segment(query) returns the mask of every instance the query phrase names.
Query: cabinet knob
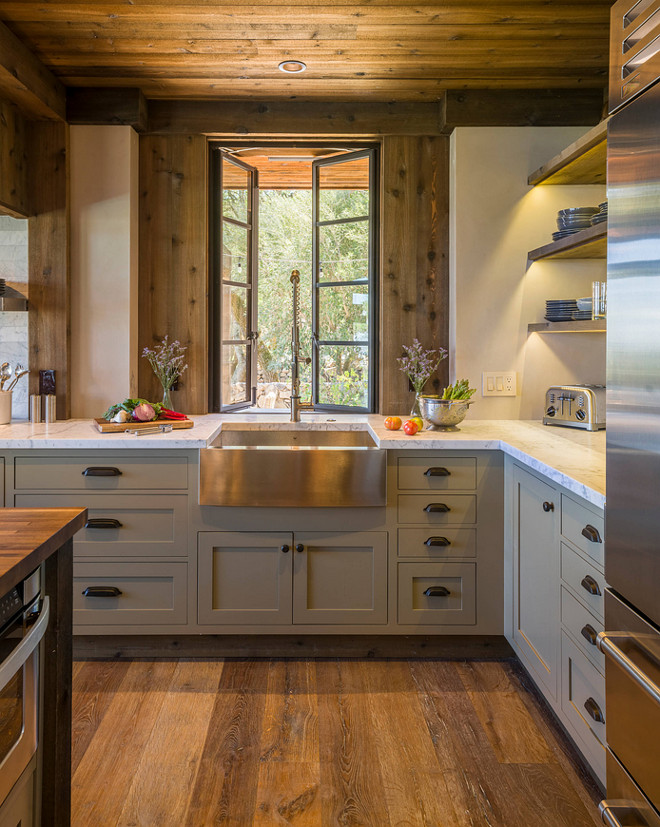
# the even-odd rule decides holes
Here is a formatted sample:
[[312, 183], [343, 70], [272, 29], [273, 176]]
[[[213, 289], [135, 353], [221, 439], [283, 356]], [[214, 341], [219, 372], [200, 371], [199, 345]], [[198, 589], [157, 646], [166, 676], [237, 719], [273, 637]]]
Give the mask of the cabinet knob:
[[581, 585], [590, 595], [599, 596], [601, 595], [601, 591], [597, 582], [594, 578], [587, 574], [581, 581]]
[[554, 511], [555, 506], [553, 502], [544, 501], [543, 504], [543, 511], [547, 513], [550, 512]]
[[298, 553], [299, 551], [299, 553], [303, 552], [305, 547], [304, 546], [303, 544], [296, 544], [295, 548]]
[[592, 718], [595, 721], [599, 723], [605, 723], [605, 719], [602, 711], [600, 707], [595, 700], [591, 696], [584, 702], [584, 707], [587, 712]]
[[582, 529], [581, 533], [585, 538], [591, 542], [596, 543], [602, 543], [602, 539], [600, 533], [594, 526], [588, 524]]
[[450, 507], [443, 503], [431, 503], [426, 506], [423, 510], [428, 513], [446, 513], [450, 511]]
[[450, 476], [451, 472], [447, 468], [443, 467], [429, 467], [424, 473], [425, 476], [430, 477], [441, 477]]
[[282, 544], [280, 548], [281, 552], [286, 553], [288, 553], [290, 549], [289, 545], [285, 544]]

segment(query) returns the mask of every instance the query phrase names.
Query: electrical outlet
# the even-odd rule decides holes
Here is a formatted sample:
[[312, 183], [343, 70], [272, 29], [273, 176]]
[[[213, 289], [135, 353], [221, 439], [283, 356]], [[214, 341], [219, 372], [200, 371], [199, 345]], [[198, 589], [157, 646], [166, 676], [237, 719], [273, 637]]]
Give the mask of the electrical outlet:
[[494, 372], [483, 372], [482, 377], [482, 396], [517, 396], [517, 377], [516, 372], [506, 372], [496, 371]]

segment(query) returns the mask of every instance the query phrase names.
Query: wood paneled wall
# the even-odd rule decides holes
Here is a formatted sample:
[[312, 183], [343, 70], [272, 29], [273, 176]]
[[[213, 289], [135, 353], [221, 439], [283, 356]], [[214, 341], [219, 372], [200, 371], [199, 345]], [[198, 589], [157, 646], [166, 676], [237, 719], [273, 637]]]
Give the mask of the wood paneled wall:
[[0, 99], [0, 212], [17, 217], [26, 217], [29, 213], [29, 202], [27, 182], [26, 131], [26, 125], [23, 117], [15, 105], [7, 101]]
[[[448, 290], [449, 138], [440, 135], [430, 137], [408, 136], [385, 137], [382, 142], [381, 185], [382, 193], [379, 394], [379, 411], [408, 413], [414, 398], [395, 358], [402, 355], [402, 346], [418, 338], [425, 348], [448, 347]], [[140, 352], [168, 335], [186, 345], [188, 366], [174, 398], [176, 407], [192, 414], [208, 411], [208, 319], [206, 138], [199, 135], [147, 135], [140, 139], [140, 243], [139, 332]], [[145, 359], [139, 359], [139, 393], [146, 398], [159, 399], [160, 387]], [[448, 381], [446, 360], [426, 388], [434, 393]]]
[[[396, 360], [402, 354], [402, 344], [411, 345], [414, 338], [419, 339], [424, 348], [448, 348], [449, 328], [449, 139], [445, 136], [419, 137], [393, 136], [383, 138], [382, 149], [381, 295], [380, 376], [380, 413], [408, 413], [415, 398]], [[448, 363], [445, 359], [425, 389], [429, 393], [435, 393], [447, 384]]]
[[[148, 136], [140, 138], [139, 310], [139, 352], [158, 343], [167, 335], [171, 341], [177, 339], [185, 347], [188, 366], [173, 397], [175, 407], [187, 413], [205, 413], [208, 409], [208, 386], [207, 191], [207, 141], [202, 135]], [[146, 398], [158, 400], [162, 397], [162, 389], [146, 359], [140, 357], [138, 376], [139, 394]]]
[[56, 369], [58, 419], [70, 418], [70, 227], [68, 197], [68, 126], [62, 122], [30, 122], [28, 130], [29, 185], [31, 213], [28, 226], [29, 320], [30, 393], [38, 393], [39, 369]]

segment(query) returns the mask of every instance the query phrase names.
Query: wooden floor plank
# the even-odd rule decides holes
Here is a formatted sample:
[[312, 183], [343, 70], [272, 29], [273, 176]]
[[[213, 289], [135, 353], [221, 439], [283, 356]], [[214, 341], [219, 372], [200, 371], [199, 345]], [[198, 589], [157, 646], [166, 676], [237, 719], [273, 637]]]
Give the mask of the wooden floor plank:
[[76, 670], [74, 688], [74, 728], [78, 764], [73, 779], [73, 827], [202, 827], [224, 825], [232, 827], [483, 827], [595, 827], [598, 823], [595, 785], [582, 775], [569, 745], [515, 659], [499, 662], [306, 658], [290, 660], [219, 660], [85, 663]]
[[[177, 667], [135, 774], [134, 778], [116, 827], [150, 827], [154, 825], [181, 824], [187, 810], [191, 790], [194, 784], [224, 664], [202, 661], [180, 661]], [[160, 790], [157, 796], [150, 794], [154, 789]]]
[[176, 669], [175, 661], [145, 663], [137, 661], [131, 663], [101, 722], [72, 779], [72, 824], [98, 827], [116, 825], [133, 780], [134, 775]]
[[73, 680], [75, 688], [73, 702], [76, 712], [72, 728], [72, 774], [76, 770], [116, 692], [124, 679], [130, 665], [128, 661], [118, 662], [91, 661], [74, 664]]
[[226, 825], [230, 827], [241, 827], [251, 824], [256, 808], [261, 749], [261, 737], [267, 692], [269, 665], [267, 661], [239, 661], [227, 660], [224, 666], [197, 775], [186, 814], [180, 824], [189, 827], [204, 827], [208, 825]]
[[554, 760], [551, 751], [526, 708], [522, 700], [511, 684], [502, 664], [495, 662], [457, 664], [457, 670], [489, 740], [492, 748], [500, 763], [521, 763], [526, 764], [547, 763]]
[[319, 722], [319, 743], [322, 813], [322, 825], [373, 825], [377, 827], [389, 827], [390, 821], [385, 802], [385, 794], [378, 761], [377, 746], [372, 725], [359, 661], [344, 660], [316, 662], [316, 679]]

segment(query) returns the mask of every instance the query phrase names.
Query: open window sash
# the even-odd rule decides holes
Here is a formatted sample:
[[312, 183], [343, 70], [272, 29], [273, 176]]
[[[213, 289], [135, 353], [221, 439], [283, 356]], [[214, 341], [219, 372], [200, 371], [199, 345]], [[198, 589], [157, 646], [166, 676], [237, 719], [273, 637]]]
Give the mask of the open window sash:
[[212, 229], [211, 331], [212, 339], [210, 358], [212, 377], [210, 384], [212, 389], [211, 410], [216, 411], [235, 411], [251, 406], [256, 400], [257, 370], [257, 261], [258, 171], [222, 149], [213, 149], [211, 155], [211, 174], [214, 222]]
[[313, 285], [312, 308], [313, 351], [312, 366], [313, 404], [318, 410], [374, 411], [376, 364], [376, 274], [377, 270], [376, 225], [378, 212], [375, 149], [367, 149], [312, 161], [313, 180], [312, 205], [313, 227], [312, 262]]

